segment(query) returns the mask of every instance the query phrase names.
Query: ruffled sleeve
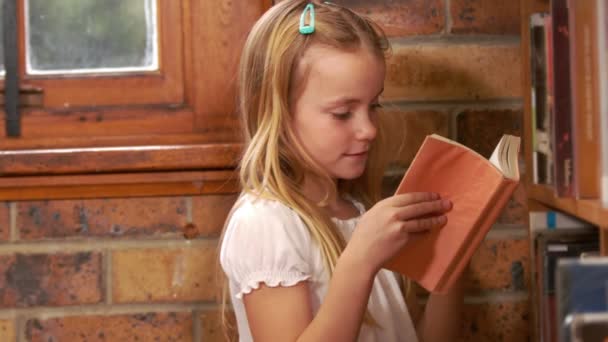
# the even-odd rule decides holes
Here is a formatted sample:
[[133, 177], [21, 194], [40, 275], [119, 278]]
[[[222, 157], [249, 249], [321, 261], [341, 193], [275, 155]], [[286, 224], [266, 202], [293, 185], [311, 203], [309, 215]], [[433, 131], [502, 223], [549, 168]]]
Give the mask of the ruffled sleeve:
[[311, 238], [304, 224], [295, 212], [279, 202], [261, 199], [255, 199], [250, 195], [245, 195], [238, 207], [233, 213], [227, 225], [220, 252], [220, 262], [223, 269], [236, 291], [236, 298], [241, 299], [243, 295], [249, 293], [259, 287], [261, 283], [271, 287], [282, 286], [292, 286], [311, 277], [312, 270], [311, 263]]

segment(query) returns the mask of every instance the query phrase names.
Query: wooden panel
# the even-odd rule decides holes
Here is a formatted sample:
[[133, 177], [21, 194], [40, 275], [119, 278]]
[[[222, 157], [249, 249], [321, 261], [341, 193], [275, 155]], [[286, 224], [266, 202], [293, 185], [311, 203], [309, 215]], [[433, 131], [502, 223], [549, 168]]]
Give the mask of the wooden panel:
[[0, 177], [0, 201], [21, 200], [54, 199], [101, 198], [112, 197], [130, 197], [174, 195], [225, 194], [239, 192], [238, 175], [232, 171], [210, 171], [206, 172], [179, 172], [128, 174], [33, 177]]
[[[222, 0], [214, 1], [193, 1], [191, 8], [191, 14], [192, 40], [191, 45], [193, 49], [193, 79], [200, 79], [204, 78], [206, 82], [196, 82], [192, 91], [197, 95], [194, 101], [194, 107], [197, 114], [195, 125], [197, 131], [222, 131], [227, 135], [238, 139], [238, 122], [235, 118], [235, 105], [236, 101], [235, 86], [237, 67], [243, 45], [247, 34], [255, 22], [261, 15], [268, 4], [266, 0], [244, 1]], [[218, 121], [207, 121], [210, 116], [220, 116], [227, 121], [223, 124]], [[196, 24], [200, 22], [208, 23], [204, 26]]]
[[[86, 147], [107, 147], [130, 146], [148, 146], [171, 145], [214, 144], [233, 143], [229, 141], [223, 141], [212, 134], [170, 134], [148, 135], [146, 134], [134, 136], [103, 136], [97, 137], [93, 140], [90, 136], [72, 137], [39, 138], [25, 139], [9, 139], [3, 140], [0, 144], [0, 150], [32, 150], [32, 154], [38, 149]], [[0, 158], [0, 166], [4, 163]]]
[[[136, 108], [92, 108], [73, 111], [48, 111], [40, 109], [22, 110], [22, 131], [19, 140], [50, 138], [73, 137], [97, 137], [122, 135], [165, 134], [187, 133], [192, 132], [193, 112], [189, 109], [182, 106], [176, 108], [154, 107], [149, 107]], [[16, 139], [1, 139], [6, 137], [4, 115], [3, 111], [0, 115], [0, 148], [5, 148]]]
[[197, 145], [120, 147], [80, 148], [72, 149], [28, 150], [10, 150], [0, 151], [0, 176], [23, 175], [46, 175], [71, 174], [121, 172], [174, 170], [194, 170], [234, 168], [240, 155], [241, 146], [237, 144], [203, 144]]
[[[24, 84], [40, 87], [44, 89], [44, 106], [50, 108], [65, 108], [96, 105], [124, 105], [170, 103], [176, 103], [180, 104], [184, 102], [184, 95], [182, 29], [182, 22], [180, 2], [172, 0], [158, 0], [160, 47], [160, 72], [140, 73], [136, 75], [121, 75], [92, 77], [88, 76], [34, 76], [25, 74], [25, 63], [21, 62], [21, 77]], [[21, 56], [25, 56], [25, 40], [22, 36], [20, 40]], [[24, 15], [24, 9], [21, 5], [21, 20]]]

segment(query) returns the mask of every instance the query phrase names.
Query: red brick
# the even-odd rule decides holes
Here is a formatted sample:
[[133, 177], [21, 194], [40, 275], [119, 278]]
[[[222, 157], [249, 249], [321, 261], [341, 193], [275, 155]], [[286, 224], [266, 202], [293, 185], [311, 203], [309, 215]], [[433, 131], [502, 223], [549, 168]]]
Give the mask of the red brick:
[[194, 197], [192, 205], [193, 217], [193, 223], [198, 229], [199, 234], [203, 236], [218, 236], [222, 229], [226, 218], [237, 198], [238, 194], [232, 194], [228, 195], [209, 195]]
[[[522, 137], [523, 130], [522, 115], [521, 110], [469, 110], [458, 113], [457, 120], [457, 138], [459, 142], [473, 149], [487, 158], [489, 158], [503, 134], [510, 134]], [[506, 224], [525, 224], [527, 215], [527, 195], [521, 183], [496, 222]], [[523, 173], [523, 138], [520, 150], [520, 169]], [[519, 179], [523, 180], [525, 176], [522, 172]]]
[[528, 239], [523, 238], [519, 239], [486, 239], [480, 246], [472, 258], [465, 276], [468, 291], [491, 290], [510, 290], [525, 291], [529, 283], [530, 276], [529, 271], [529, 243]]
[[102, 276], [101, 257], [100, 253], [85, 252], [73, 254], [59, 254], [47, 255], [43, 254], [31, 255], [20, 254], [9, 256], [0, 256], [0, 274], [4, 275], [0, 280], [0, 307], [62, 306], [82, 304], [99, 303], [103, 299], [101, 282]]
[[465, 305], [460, 341], [473, 342], [485, 342], [489, 341], [504, 342], [514, 342], [529, 341], [530, 334], [529, 321], [530, 318], [528, 301], [509, 301], [504, 302], [491, 302], [480, 304], [471, 304]]
[[202, 330], [202, 341], [209, 342], [213, 342], [236, 341], [238, 336], [235, 317], [233, 311], [227, 310], [225, 319], [222, 321], [222, 314], [220, 308], [216, 311], [204, 312], [200, 315]]
[[451, 33], [478, 33], [483, 34], [516, 35], [520, 35], [520, 12], [519, 1], [472, 0], [450, 0], [450, 12], [452, 24]]
[[523, 179], [525, 179], [525, 175], [521, 174], [520, 177], [521, 181], [514, 193], [508, 202], [505, 208], [497, 220], [497, 223], [504, 224], [515, 224], [523, 226], [527, 225], [528, 207], [527, 201], [528, 201], [526, 190], [523, 183]]
[[140, 314], [109, 316], [85, 316], [56, 318], [44, 320], [38, 319], [29, 319], [26, 324], [26, 335], [31, 342], [66, 341], [76, 342], [115, 341], [193, 341], [193, 322], [191, 313], [146, 313]]
[[439, 0], [417, 1], [372, 0], [335, 0], [334, 3], [344, 5], [352, 9], [357, 12], [367, 16], [383, 28], [386, 34], [391, 37], [432, 34], [443, 32], [445, 27], [445, 6], [444, 1]]
[[8, 202], [0, 202], [0, 242], [4, 241], [8, 241], [10, 238], [10, 213], [9, 215], [10, 210]]
[[384, 151], [396, 156], [392, 164], [404, 167], [408, 167], [427, 134], [437, 133], [444, 136], [448, 135], [449, 126], [448, 117], [446, 113], [435, 111], [402, 111], [397, 108], [392, 108], [386, 111], [389, 126], [389, 137], [391, 141], [388, 148], [395, 147], [396, 151]]
[[16, 342], [16, 336], [15, 331], [14, 322], [10, 320], [0, 320], [0, 341], [5, 342]]
[[216, 246], [204, 246], [198, 245], [190, 247], [165, 249], [122, 250], [113, 252], [112, 259], [113, 300], [117, 303], [136, 302], [210, 301], [215, 300], [217, 294], [216, 281], [217, 270]]
[[384, 98], [392, 100], [423, 101], [456, 100], [467, 100], [513, 98], [520, 98], [522, 93], [520, 83], [520, 51], [518, 44], [432, 43], [434, 44], [418, 44], [394, 45], [392, 57], [388, 61]]
[[510, 134], [522, 137], [523, 129], [522, 114], [521, 110], [467, 110], [457, 114], [457, 138], [459, 142], [473, 149], [487, 158], [489, 158], [503, 134]]
[[99, 199], [83, 200], [66, 200], [25, 202], [19, 203], [18, 222], [21, 239], [30, 240], [75, 237], [102, 237], [167, 236], [174, 237], [181, 234], [181, 229], [187, 222], [186, 198], [181, 197], [160, 197], [156, 198]]

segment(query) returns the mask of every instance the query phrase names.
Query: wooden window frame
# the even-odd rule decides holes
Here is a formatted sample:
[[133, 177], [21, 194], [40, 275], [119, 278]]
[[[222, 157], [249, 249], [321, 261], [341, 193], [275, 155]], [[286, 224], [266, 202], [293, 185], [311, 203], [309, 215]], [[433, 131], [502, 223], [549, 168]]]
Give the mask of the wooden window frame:
[[[39, 189], [62, 189], [58, 191], [46, 191], [46, 198], [65, 198], [82, 195], [83, 189], [104, 188], [99, 194], [109, 197], [112, 193], [123, 194], [115, 187], [108, 187], [110, 183], [123, 184], [117, 188], [124, 189], [127, 182], [132, 196], [153, 194], [147, 186], [138, 183], [138, 174], [157, 175], [156, 181], [162, 183], [163, 175], [172, 174], [170, 184], [192, 183], [192, 172], [219, 172], [223, 170], [234, 170], [242, 148], [238, 119], [235, 113], [235, 99], [234, 78], [226, 75], [235, 75], [241, 48], [251, 26], [271, 4], [271, 0], [246, 1], [158, 0], [160, 4], [179, 3], [179, 13], [170, 12], [167, 18], [181, 17], [181, 34], [180, 71], [183, 94], [182, 103], [140, 103], [102, 107], [96, 105], [72, 107], [21, 107], [22, 137], [6, 138], [4, 112], [0, 113], [0, 200], [42, 198]], [[29, 86], [46, 86], [44, 76], [23, 80]], [[185, 192], [183, 186], [169, 187], [156, 192], [164, 194]], [[76, 78], [67, 82], [62, 91], [69, 92], [83, 80]], [[54, 106], [61, 103], [61, 97], [50, 96], [43, 100]], [[98, 80], [90, 87], [103, 87], [108, 80]], [[162, 70], [167, 70], [166, 55], [161, 55]], [[161, 19], [161, 27], [167, 27], [166, 19]], [[70, 179], [74, 182], [69, 187], [65, 182]], [[58, 187], [58, 179], [62, 179], [62, 185]]]

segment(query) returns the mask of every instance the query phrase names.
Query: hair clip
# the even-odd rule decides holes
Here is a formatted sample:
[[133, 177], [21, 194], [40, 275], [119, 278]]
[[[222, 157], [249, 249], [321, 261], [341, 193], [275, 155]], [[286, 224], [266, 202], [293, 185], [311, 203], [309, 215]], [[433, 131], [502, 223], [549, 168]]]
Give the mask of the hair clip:
[[[314, 5], [310, 2], [304, 9], [304, 10], [300, 18], [300, 22], [299, 31], [301, 34], [306, 35], [311, 34], [315, 32], [315, 14]], [[305, 20], [308, 13], [310, 17], [309, 24], [307, 25], [305, 24]]]

